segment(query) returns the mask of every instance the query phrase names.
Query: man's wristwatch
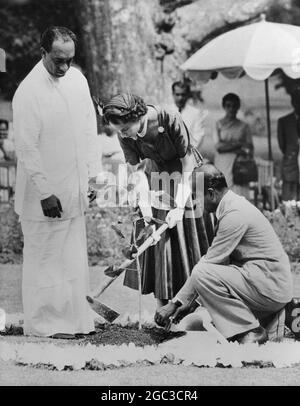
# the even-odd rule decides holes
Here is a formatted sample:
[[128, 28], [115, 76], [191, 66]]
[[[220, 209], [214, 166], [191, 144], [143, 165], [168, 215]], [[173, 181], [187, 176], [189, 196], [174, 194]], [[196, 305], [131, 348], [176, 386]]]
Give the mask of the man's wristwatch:
[[182, 303], [178, 300], [172, 299], [171, 302], [177, 307], [183, 306], [182, 305]]

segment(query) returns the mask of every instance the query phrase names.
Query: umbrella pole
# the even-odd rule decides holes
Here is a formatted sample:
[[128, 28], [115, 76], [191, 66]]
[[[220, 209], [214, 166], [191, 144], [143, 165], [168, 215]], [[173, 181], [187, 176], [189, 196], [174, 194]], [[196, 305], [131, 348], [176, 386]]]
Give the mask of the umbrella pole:
[[265, 88], [266, 104], [266, 109], [268, 140], [268, 158], [270, 162], [271, 168], [269, 176], [270, 176], [270, 198], [271, 210], [273, 211], [275, 207], [274, 201], [273, 180], [273, 160], [271, 144], [271, 133], [270, 112], [269, 91], [269, 83], [268, 78], [264, 80], [265, 84]]
[[266, 108], [267, 126], [268, 144], [268, 158], [271, 162], [273, 158], [272, 156], [271, 139], [271, 132], [270, 115], [270, 111], [269, 92], [269, 87], [268, 78], [264, 80], [265, 84], [265, 88], [266, 104]]

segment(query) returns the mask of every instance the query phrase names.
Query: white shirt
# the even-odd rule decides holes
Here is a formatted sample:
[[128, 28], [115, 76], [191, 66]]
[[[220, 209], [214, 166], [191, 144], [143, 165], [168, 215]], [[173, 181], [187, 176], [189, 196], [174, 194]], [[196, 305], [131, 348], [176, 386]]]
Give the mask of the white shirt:
[[101, 158], [96, 152], [97, 134], [96, 117], [86, 78], [82, 74], [77, 68], [70, 67], [65, 76], [58, 79], [51, 76], [40, 61], [27, 76], [16, 91], [13, 101], [13, 113], [14, 135], [18, 160], [15, 201], [15, 210], [24, 220], [51, 221], [51, 219], [44, 216], [41, 207], [40, 200], [54, 194], [60, 199], [63, 209], [62, 220], [83, 214], [88, 204], [87, 196], [88, 182], [88, 177], [96, 176], [101, 169]]
[[[186, 103], [185, 107], [181, 110], [180, 114], [182, 115], [183, 120], [187, 127], [189, 132], [191, 144], [198, 148], [201, 146], [205, 133], [204, 124], [205, 112], [200, 110], [197, 108], [187, 103]], [[178, 111], [177, 105], [173, 105], [172, 108], [177, 111]]]

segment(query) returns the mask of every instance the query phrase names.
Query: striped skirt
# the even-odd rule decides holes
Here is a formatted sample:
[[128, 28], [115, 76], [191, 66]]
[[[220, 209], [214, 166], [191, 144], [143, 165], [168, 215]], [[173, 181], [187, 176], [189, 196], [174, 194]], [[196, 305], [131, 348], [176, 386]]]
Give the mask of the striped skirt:
[[[208, 214], [201, 216], [196, 216], [192, 208], [186, 211], [182, 222], [178, 223], [173, 229], [168, 229], [162, 234], [161, 238], [157, 244], [148, 248], [140, 257], [140, 262], [142, 273], [141, 281], [143, 294], [153, 293], [156, 298], [161, 299], [172, 299], [183, 285], [190, 274], [194, 266], [206, 252], [213, 238], [213, 225], [211, 216]], [[138, 289], [138, 285], [137, 270], [131, 269], [126, 271], [124, 281], [124, 285], [134, 289]], [[168, 211], [153, 208], [153, 217], [161, 220], [165, 220]], [[141, 230], [142, 225], [135, 230], [138, 235]], [[137, 223], [144, 223], [142, 221]]]

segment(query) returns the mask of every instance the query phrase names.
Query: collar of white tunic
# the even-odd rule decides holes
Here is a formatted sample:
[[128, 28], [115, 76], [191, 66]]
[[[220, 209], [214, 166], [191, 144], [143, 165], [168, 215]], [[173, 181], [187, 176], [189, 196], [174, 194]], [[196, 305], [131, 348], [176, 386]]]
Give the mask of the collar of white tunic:
[[49, 81], [53, 86], [58, 87], [61, 85], [66, 78], [66, 76], [70, 73], [69, 70], [66, 72], [65, 76], [59, 78], [55, 77], [49, 73], [43, 63], [43, 60], [40, 60], [40, 61], [37, 65], [38, 68], [41, 73], [45, 78], [45, 79]]

